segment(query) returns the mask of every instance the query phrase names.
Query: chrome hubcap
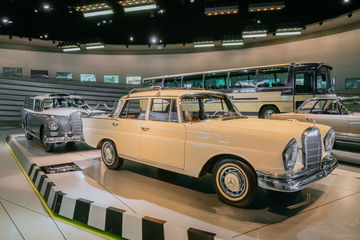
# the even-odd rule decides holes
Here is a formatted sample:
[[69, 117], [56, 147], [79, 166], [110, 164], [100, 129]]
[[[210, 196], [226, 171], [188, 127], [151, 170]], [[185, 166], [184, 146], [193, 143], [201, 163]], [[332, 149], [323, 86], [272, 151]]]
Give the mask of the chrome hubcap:
[[265, 113], [264, 117], [266, 118], [264, 119], [270, 119], [272, 114], [276, 113], [272, 110], [267, 110]]
[[104, 145], [103, 150], [103, 157], [106, 163], [108, 164], [112, 164], [114, 160], [114, 151], [113, 147], [109, 144], [105, 144], [107, 145]]
[[244, 193], [246, 189], [246, 179], [242, 172], [238, 169], [234, 167], [225, 167], [221, 172], [219, 176], [220, 184], [221, 187], [224, 192], [225, 193], [229, 196], [235, 198], [237, 198], [244, 194]]

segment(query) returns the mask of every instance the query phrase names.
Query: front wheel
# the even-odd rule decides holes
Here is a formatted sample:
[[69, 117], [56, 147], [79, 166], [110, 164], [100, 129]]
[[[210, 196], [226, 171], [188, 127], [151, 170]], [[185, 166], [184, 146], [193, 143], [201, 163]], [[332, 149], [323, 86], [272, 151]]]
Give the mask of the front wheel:
[[117, 151], [115, 145], [112, 141], [108, 140], [106, 140], [102, 145], [101, 152], [101, 156], [102, 160], [109, 169], [117, 170], [118, 169], [123, 166], [124, 160], [118, 156]]
[[236, 159], [227, 158], [221, 160], [215, 164], [213, 171], [213, 185], [218, 196], [220, 200], [228, 204], [239, 207], [246, 207], [250, 205], [254, 202], [256, 195], [258, 186], [256, 174], [251, 167], [244, 163]]
[[52, 152], [54, 150], [55, 144], [53, 143], [46, 143], [45, 140], [46, 135], [44, 130], [42, 134], [42, 139], [44, 150], [47, 152]]

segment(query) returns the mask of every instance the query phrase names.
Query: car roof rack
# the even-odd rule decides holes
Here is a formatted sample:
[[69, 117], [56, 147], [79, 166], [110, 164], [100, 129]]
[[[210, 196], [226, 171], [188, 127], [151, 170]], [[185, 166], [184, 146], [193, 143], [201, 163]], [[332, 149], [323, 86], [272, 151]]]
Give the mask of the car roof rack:
[[157, 89], [159, 91], [163, 88], [160, 86], [149, 86], [151, 87], [143, 88], [135, 88], [130, 90], [128, 94], [128, 96], [131, 94], [139, 92], [152, 91]]

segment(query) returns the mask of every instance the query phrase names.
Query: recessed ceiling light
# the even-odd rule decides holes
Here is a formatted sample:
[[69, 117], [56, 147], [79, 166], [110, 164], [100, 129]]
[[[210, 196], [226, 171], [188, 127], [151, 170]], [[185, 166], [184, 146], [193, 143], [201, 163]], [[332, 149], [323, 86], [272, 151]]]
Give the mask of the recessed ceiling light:
[[150, 40], [151, 42], [152, 43], [156, 43], [157, 41], [157, 39], [154, 35], [153, 38], [152, 36]]
[[45, 3], [43, 6], [44, 9], [46, 10], [50, 10], [50, 5]]

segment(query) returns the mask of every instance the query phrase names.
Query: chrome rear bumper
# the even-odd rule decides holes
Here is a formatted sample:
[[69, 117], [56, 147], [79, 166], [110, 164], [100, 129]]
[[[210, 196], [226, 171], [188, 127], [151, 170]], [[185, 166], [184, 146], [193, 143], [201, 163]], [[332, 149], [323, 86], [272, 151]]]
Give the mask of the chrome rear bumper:
[[315, 182], [324, 178], [330, 174], [338, 165], [338, 161], [333, 154], [332, 154], [323, 159], [321, 164], [322, 168], [314, 171], [308, 172], [292, 175], [277, 175], [266, 173], [261, 172], [257, 171], [258, 181], [258, 186], [263, 188], [277, 191], [288, 192], [295, 192], [300, 190]]

